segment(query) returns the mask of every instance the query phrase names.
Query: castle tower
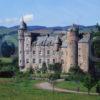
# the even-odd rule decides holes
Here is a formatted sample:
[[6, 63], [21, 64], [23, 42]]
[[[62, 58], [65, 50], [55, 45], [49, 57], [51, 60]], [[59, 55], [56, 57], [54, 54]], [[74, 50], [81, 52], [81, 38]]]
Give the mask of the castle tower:
[[71, 67], [79, 65], [78, 64], [78, 27], [75, 25], [74, 25], [68, 30], [67, 35], [67, 54], [68, 52], [67, 57], [67, 68], [66, 72], [68, 72], [70, 68]]
[[18, 49], [19, 53], [18, 52], [19, 55], [19, 65], [20, 71], [23, 71], [25, 67], [24, 54], [24, 34], [27, 30], [27, 26], [25, 22], [23, 20], [23, 18], [20, 24], [20, 26], [18, 32], [18, 40], [19, 44], [18, 42], [19, 46], [19, 51]]
[[24, 34], [24, 54], [25, 66], [25, 70], [23, 71], [27, 71], [31, 66], [31, 61], [34, 61], [32, 60], [32, 56], [31, 52], [32, 54], [31, 49], [32, 51], [31, 42], [31, 32], [26, 31]]

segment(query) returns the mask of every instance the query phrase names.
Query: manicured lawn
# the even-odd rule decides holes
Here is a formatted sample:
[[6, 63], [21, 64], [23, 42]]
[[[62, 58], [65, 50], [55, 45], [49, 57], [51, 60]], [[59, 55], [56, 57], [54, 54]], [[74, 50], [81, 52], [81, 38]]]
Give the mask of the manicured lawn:
[[[62, 88], [72, 90], [77, 90], [78, 86], [80, 89], [80, 91], [87, 92], [87, 90], [83, 85], [82, 83], [77, 83], [73, 81], [62, 81], [64, 82], [60, 82], [56, 84], [56, 86]], [[91, 92], [95, 92], [96, 91], [94, 86], [91, 90]]]
[[52, 92], [44, 90], [37, 89], [34, 85], [40, 81], [33, 80], [29, 81], [16, 82], [12, 79], [0, 79], [0, 100], [100, 100], [100, 97], [99, 96], [95, 96], [83, 95], [75, 94], [59, 93], [55, 92], [54, 95]]

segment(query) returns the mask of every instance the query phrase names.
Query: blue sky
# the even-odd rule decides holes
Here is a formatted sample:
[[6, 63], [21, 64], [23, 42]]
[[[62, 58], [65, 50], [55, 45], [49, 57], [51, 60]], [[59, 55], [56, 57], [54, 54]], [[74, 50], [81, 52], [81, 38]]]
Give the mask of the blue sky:
[[0, 0], [0, 26], [4, 25], [5, 26], [11, 26], [19, 24], [19, 18], [20, 20], [21, 16], [24, 16], [25, 21], [29, 24], [27, 25], [35, 25], [52, 26], [63, 26], [70, 25], [74, 23], [84, 25], [93, 25], [100, 21], [100, 0]]

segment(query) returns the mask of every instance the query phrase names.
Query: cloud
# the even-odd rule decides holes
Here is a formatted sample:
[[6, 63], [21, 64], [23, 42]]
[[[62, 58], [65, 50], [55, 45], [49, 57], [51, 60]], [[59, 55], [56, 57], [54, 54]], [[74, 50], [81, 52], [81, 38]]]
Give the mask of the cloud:
[[24, 15], [23, 18], [25, 22], [29, 22], [33, 21], [34, 17], [33, 14], [26, 14], [28, 15]]
[[[16, 18], [18, 17], [14, 18], [10, 18], [0, 19], [0, 24], [13, 24], [17, 23], [17, 25], [20, 21], [20, 18]], [[34, 16], [32, 15], [34, 14], [27, 14], [23, 16], [23, 18], [25, 22], [29, 22], [33, 21]]]

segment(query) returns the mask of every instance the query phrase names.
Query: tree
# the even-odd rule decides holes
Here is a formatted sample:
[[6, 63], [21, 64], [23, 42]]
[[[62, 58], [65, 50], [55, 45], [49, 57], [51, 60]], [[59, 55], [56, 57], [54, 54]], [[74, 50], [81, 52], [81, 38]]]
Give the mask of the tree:
[[41, 70], [43, 73], [46, 73], [47, 69], [47, 66], [45, 62], [43, 62]]
[[52, 64], [49, 64], [48, 67], [49, 70], [54, 72], [55, 73], [61, 73], [62, 71], [62, 64], [60, 63], [56, 63]]
[[50, 70], [49, 79], [49, 80], [53, 80], [53, 81], [60, 78], [60, 75], [62, 71], [62, 64], [60, 63], [56, 63], [54, 64], [49, 64], [48, 69]]
[[96, 84], [96, 82], [94, 78], [93, 78], [89, 73], [85, 75], [83, 82], [84, 88], [85, 86], [88, 90], [88, 94], [89, 94], [93, 86], [94, 87]]
[[100, 96], [100, 79], [97, 83], [96, 90], [97, 94], [98, 92]]
[[12, 42], [6, 41], [2, 43], [4, 44], [1, 45], [1, 51], [3, 56], [5, 57], [9, 57], [14, 54], [15, 50], [15, 46]]
[[74, 66], [70, 68], [69, 72], [69, 76], [68, 76], [70, 80], [73, 80], [79, 82], [77, 81], [82, 81], [85, 74], [80, 68], [79, 66]]

